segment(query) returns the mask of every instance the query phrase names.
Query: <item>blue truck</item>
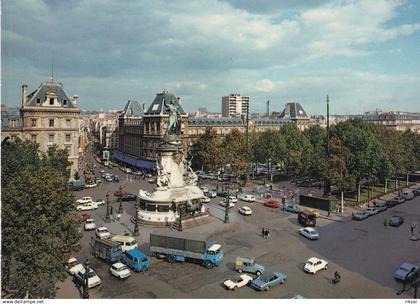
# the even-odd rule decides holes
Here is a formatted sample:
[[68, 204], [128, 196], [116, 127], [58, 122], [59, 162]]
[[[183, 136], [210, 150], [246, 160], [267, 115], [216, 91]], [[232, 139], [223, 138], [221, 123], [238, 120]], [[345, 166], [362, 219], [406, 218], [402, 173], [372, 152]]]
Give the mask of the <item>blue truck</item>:
[[149, 268], [149, 264], [148, 259], [145, 254], [136, 249], [132, 249], [127, 251], [123, 253], [122, 249], [120, 244], [107, 239], [100, 239], [92, 237], [90, 245], [90, 249], [93, 256], [100, 258], [108, 262], [112, 263], [120, 261], [135, 271], [144, 271]]
[[223, 251], [220, 244], [217, 244], [200, 235], [192, 236], [186, 236], [183, 234], [172, 231], [163, 234], [161, 233], [150, 233], [150, 255], [160, 258], [165, 258], [169, 263], [189, 261], [197, 261], [207, 268], [210, 269], [220, 265], [223, 259]]

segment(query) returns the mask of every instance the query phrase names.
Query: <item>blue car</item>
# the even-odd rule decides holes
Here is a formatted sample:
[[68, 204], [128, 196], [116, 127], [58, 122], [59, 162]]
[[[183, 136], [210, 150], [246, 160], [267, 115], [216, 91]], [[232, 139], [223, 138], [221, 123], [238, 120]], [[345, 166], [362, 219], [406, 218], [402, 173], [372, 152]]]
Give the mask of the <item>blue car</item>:
[[286, 204], [284, 208], [284, 210], [292, 213], [298, 213], [300, 210], [298, 206], [294, 204]]
[[397, 279], [404, 281], [408, 273], [410, 273], [407, 279], [410, 279], [416, 272], [420, 271], [420, 266], [409, 263], [404, 263], [395, 271], [394, 276], [394, 278]]
[[287, 278], [287, 275], [283, 273], [279, 272], [267, 272], [255, 279], [251, 282], [251, 286], [257, 290], [262, 291], [266, 291], [268, 290], [272, 287], [281, 284], [283, 284]]

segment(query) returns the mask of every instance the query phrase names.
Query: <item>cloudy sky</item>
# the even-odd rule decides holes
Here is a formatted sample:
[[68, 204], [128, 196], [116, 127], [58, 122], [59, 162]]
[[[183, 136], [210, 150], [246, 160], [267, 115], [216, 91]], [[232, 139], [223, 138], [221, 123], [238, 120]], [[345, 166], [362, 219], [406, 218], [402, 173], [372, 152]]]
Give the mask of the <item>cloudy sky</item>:
[[265, 111], [266, 100], [270, 100], [271, 110], [281, 111], [285, 103], [291, 100], [300, 102], [309, 114], [325, 114], [325, 97], [329, 94], [333, 114], [359, 113], [379, 108], [385, 110], [420, 111], [420, 0], [334, 0], [199, 0], [144, 1], [86, 0], [3, 0], [1, 4], [2, 14], [1, 47], [2, 69], [1, 102], [11, 106], [19, 103], [21, 85], [26, 82], [32, 91], [51, 76], [51, 60], [54, 56], [54, 79], [63, 83], [69, 95], [79, 94], [81, 109], [121, 109], [128, 99], [136, 99], [150, 104], [156, 93], [165, 89], [183, 98], [183, 106], [188, 112], [204, 106], [211, 111], [221, 111], [221, 96], [234, 92], [250, 96], [252, 112]]

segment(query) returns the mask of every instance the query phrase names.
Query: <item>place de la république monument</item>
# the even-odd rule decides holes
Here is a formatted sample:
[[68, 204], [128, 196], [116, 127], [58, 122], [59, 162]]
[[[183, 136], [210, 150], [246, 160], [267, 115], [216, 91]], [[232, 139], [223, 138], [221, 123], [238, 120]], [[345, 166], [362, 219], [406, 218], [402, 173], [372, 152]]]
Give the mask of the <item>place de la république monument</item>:
[[180, 137], [181, 122], [177, 99], [173, 94], [165, 93], [163, 96], [163, 105], [166, 111], [169, 115], [168, 125], [164, 136], [157, 149], [158, 157], [156, 164], [156, 187], [152, 193], [140, 189], [138, 195], [140, 200], [139, 204], [138, 217], [139, 222], [145, 225], [160, 226], [168, 226], [174, 229], [181, 230], [211, 221], [211, 217], [203, 206], [202, 201], [204, 197], [204, 193], [197, 185], [198, 180], [197, 176], [191, 167], [191, 160], [186, 159], [186, 152]]

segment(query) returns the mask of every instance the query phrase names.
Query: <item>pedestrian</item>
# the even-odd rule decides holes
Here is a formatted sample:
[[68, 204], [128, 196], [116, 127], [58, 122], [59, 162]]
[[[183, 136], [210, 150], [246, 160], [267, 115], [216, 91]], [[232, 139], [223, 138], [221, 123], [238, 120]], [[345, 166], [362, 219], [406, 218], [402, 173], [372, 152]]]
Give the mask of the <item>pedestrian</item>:
[[334, 284], [336, 284], [340, 282], [341, 278], [341, 277], [338, 272], [339, 271], [335, 271], [334, 275], [335, 277], [335, 279], [333, 281]]
[[270, 237], [270, 232], [268, 228], [267, 227], [266, 234], [266, 238], [269, 239]]
[[411, 232], [414, 236], [414, 227], [415, 226], [411, 225]]
[[113, 207], [111, 205], [110, 210], [110, 215], [114, 214], [113, 213]]
[[327, 216], [330, 217], [330, 210], [328, 210], [328, 212]]
[[117, 221], [120, 221], [121, 214], [119, 212], [117, 215]]
[[387, 228], [388, 224], [388, 222], [386, 218], [384, 221], [384, 227]]
[[262, 236], [265, 237], [265, 229], [263, 226], [261, 233]]

